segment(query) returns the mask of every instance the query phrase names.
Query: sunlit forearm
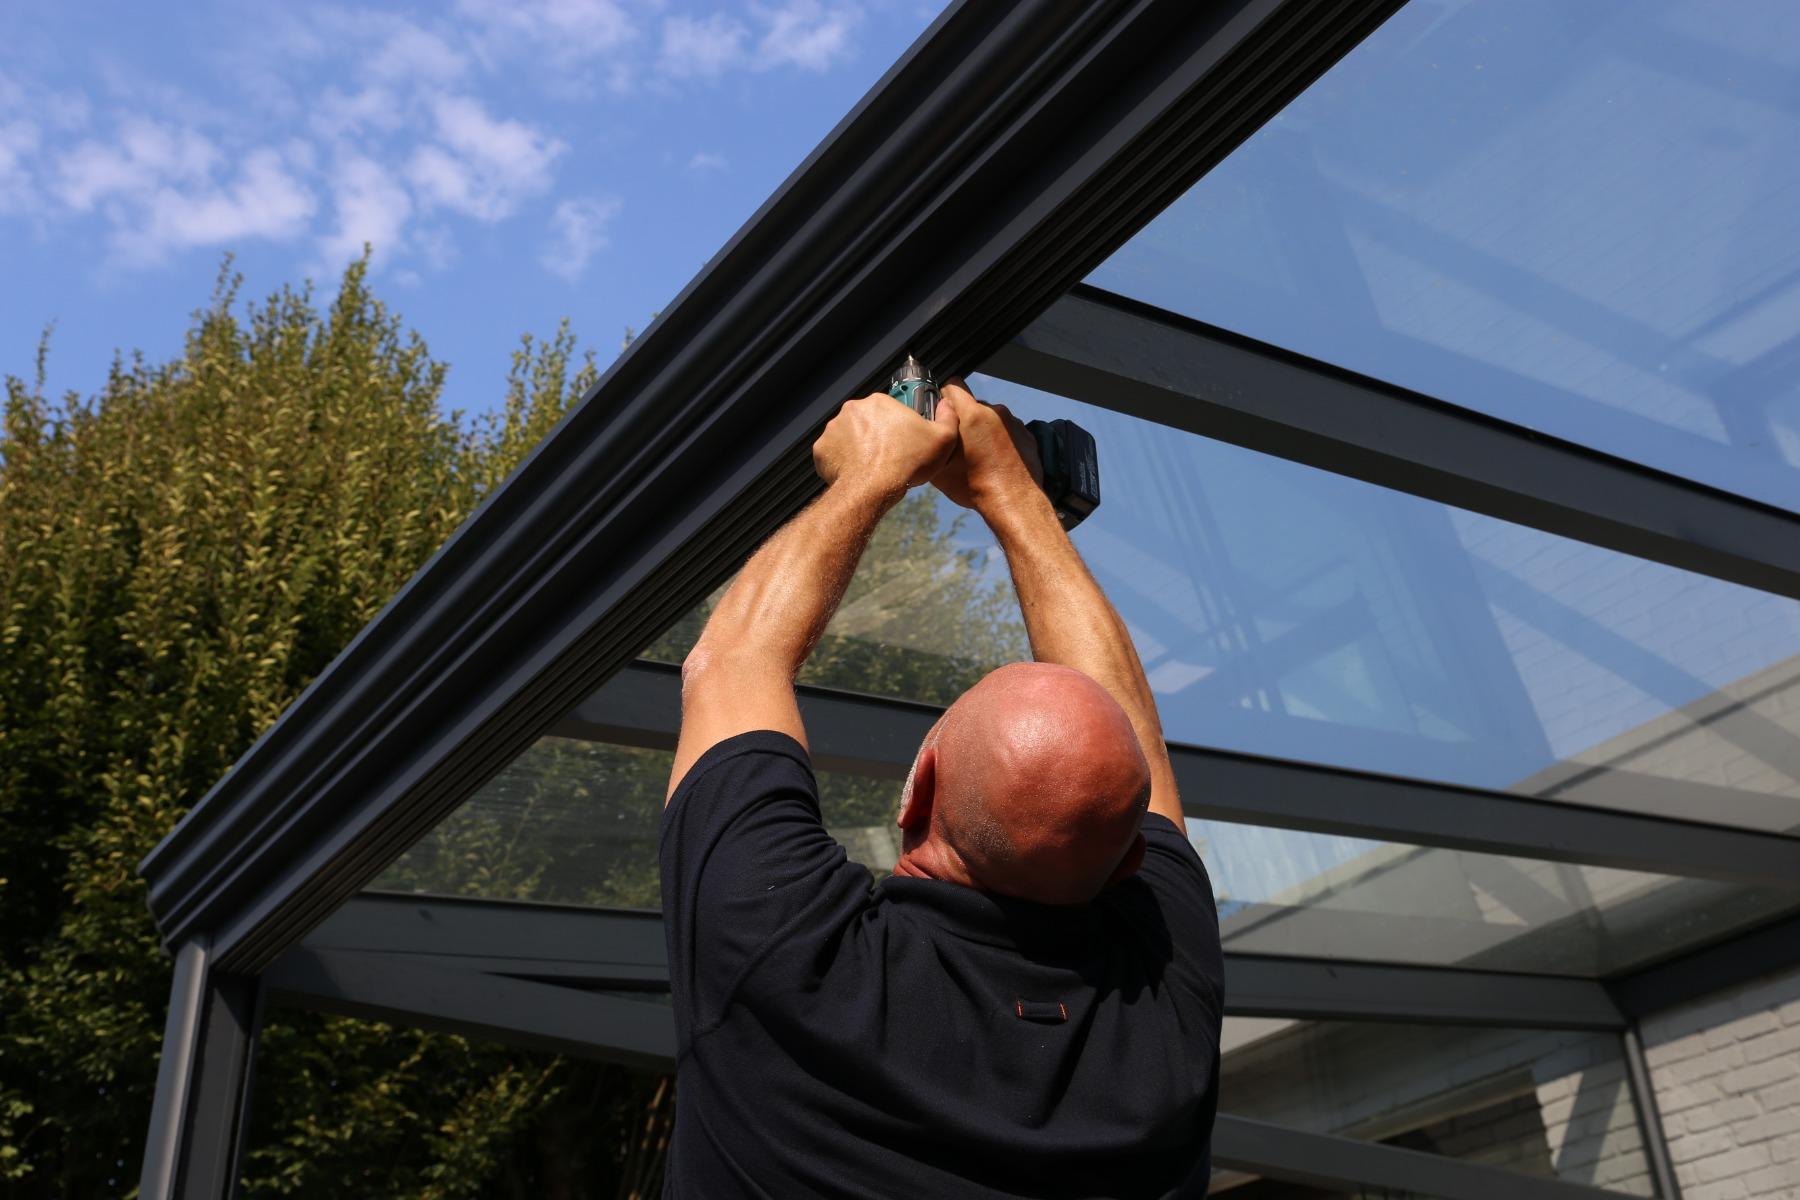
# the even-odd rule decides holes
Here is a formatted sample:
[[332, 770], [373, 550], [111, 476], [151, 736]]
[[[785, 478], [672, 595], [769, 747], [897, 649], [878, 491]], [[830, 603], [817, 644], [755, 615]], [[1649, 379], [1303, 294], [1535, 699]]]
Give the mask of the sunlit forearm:
[[817, 500], [764, 544], [742, 569], [715, 609], [688, 660], [689, 674], [727, 664], [777, 672], [791, 680], [814, 648], [842, 597], [876, 525], [904, 492], [884, 491], [845, 478], [827, 489]]

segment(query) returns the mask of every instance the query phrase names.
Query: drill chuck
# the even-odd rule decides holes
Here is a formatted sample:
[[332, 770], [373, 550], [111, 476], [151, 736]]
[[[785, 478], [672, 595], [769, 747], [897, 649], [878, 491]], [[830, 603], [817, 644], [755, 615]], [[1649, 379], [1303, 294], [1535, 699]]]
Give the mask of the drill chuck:
[[928, 420], [934, 419], [939, 392], [934, 380], [914, 356], [909, 354], [904, 362], [894, 375], [890, 384], [889, 393]]
[[[1064, 530], [1072, 530], [1100, 505], [1099, 468], [1096, 443], [1091, 434], [1070, 419], [1032, 420], [1025, 426], [1036, 442], [1043, 474], [1042, 485]], [[922, 364], [910, 353], [890, 381], [889, 394], [927, 419], [933, 419], [939, 394], [936, 384]]]

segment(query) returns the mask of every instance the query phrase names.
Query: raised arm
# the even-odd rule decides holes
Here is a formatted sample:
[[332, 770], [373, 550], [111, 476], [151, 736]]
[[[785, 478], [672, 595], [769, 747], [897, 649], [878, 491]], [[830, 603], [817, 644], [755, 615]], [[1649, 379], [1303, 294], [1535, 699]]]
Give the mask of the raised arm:
[[1002, 405], [989, 406], [978, 403], [958, 378], [944, 383], [938, 408], [956, 410], [960, 429], [960, 448], [934, 482], [954, 501], [978, 511], [993, 532], [1008, 561], [1035, 660], [1078, 669], [1103, 686], [1123, 708], [1135, 729], [1151, 772], [1150, 809], [1182, 827], [1181, 806], [1155, 703], [1139, 658], [1124, 623], [1086, 567], [1036, 481], [1024, 456], [1036, 454], [1021, 423]]
[[877, 522], [911, 488], [933, 477], [956, 447], [957, 410], [940, 405], [936, 420], [929, 422], [883, 393], [845, 402], [813, 447], [815, 467], [828, 486], [823, 494], [767, 541], [738, 573], [683, 665], [682, 719], [666, 802], [694, 762], [713, 745], [736, 734], [766, 729], [789, 734], [806, 745], [792, 682], [835, 611]]

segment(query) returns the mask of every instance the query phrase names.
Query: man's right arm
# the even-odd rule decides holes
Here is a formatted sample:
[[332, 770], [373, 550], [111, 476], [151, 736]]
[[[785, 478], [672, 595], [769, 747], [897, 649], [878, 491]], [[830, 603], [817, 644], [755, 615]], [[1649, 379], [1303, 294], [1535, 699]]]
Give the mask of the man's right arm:
[[1126, 626], [1081, 559], [1019, 451], [1026, 438], [1018, 421], [1003, 407], [979, 404], [957, 378], [944, 383], [940, 401], [957, 407], [960, 426], [960, 448], [938, 486], [954, 500], [976, 510], [992, 530], [1007, 558], [1035, 660], [1076, 668], [1103, 686], [1123, 708], [1136, 732], [1151, 773], [1150, 809], [1182, 828], [1182, 810], [1153, 695]]

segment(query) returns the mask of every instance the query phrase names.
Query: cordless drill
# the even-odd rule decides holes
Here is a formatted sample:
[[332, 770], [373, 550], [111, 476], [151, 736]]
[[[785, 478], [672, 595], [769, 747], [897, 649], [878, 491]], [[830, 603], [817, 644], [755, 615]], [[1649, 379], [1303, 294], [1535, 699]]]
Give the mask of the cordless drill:
[[[1043, 472], [1042, 487], [1052, 503], [1062, 527], [1070, 531], [1097, 508], [1100, 502], [1099, 469], [1096, 443], [1093, 436], [1073, 421], [1064, 419], [1028, 421], [1025, 427], [1035, 440]], [[892, 378], [888, 393], [927, 419], [934, 418], [939, 391], [929, 372], [910, 353]]]

